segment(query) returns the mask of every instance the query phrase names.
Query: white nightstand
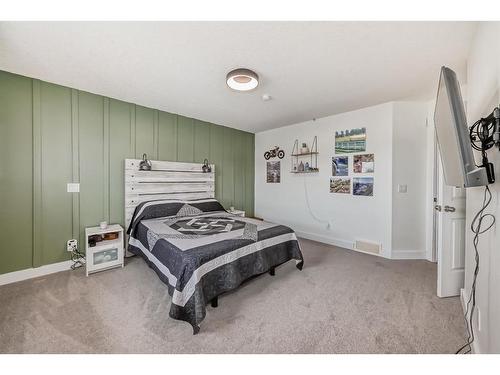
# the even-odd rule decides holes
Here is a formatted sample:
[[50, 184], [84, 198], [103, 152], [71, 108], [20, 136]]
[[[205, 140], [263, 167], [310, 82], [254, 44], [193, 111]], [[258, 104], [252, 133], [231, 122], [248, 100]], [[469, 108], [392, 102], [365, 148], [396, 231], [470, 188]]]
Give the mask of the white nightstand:
[[241, 210], [236, 210], [236, 209], [232, 211], [230, 209], [228, 212], [234, 215], [242, 217], [245, 217], [245, 211]]
[[[106, 229], [102, 229], [99, 227], [90, 227], [85, 229], [86, 261], [86, 273], [87, 277], [91, 273], [106, 270], [112, 268], [124, 266], [124, 232], [122, 227], [116, 223], [111, 225], [108, 225]], [[95, 242], [95, 246], [90, 246], [89, 241], [93, 236], [102, 237], [100, 236], [116, 233], [118, 237], [115, 239], [103, 239], [100, 241]]]

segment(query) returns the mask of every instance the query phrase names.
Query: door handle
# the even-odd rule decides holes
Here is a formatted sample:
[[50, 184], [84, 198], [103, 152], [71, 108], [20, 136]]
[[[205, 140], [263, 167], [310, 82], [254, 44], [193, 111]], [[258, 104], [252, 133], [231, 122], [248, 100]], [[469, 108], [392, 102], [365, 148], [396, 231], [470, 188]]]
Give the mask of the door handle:
[[456, 208], [455, 210], [455, 207], [450, 206], [446, 205], [444, 208], [444, 211], [447, 212], [455, 212]]
[[434, 208], [435, 210], [441, 212], [442, 210], [442, 206], [440, 205], [435, 205]]

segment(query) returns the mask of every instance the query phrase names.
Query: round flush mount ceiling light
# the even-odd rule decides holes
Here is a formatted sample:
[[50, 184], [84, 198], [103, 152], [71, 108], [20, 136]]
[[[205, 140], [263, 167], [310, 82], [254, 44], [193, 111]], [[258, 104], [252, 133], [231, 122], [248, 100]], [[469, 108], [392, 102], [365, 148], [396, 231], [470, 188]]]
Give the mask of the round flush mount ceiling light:
[[227, 85], [232, 89], [238, 91], [249, 91], [255, 89], [259, 83], [259, 79], [257, 74], [251, 70], [243, 68], [240, 68], [233, 70], [227, 74], [226, 81]]

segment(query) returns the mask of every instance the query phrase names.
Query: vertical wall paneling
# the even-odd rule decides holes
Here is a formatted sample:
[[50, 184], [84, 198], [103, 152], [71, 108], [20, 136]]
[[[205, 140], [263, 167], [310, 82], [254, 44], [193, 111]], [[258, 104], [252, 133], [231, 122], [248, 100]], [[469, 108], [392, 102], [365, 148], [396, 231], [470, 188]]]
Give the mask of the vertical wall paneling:
[[244, 148], [244, 133], [240, 131], [235, 131], [233, 137], [233, 149], [234, 171], [234, 200], [233, 205], [241, 209], [245, 206], [245, 180], [246, 166], [244, 160], [244, 155], [242, 151]]
[[[0, 71], [0, 156], [5, 162], [0, 164], [0, 227], [4, 228], [0, 251], [0, 274], [67, 260], [66, 241], [72, 238], [80, 239], [80, 250], [84, 248], [83, 237], [84, 227], [97, 225], [103, 220], [124, 225], [124, 159], [132, 157], [140, 158], [145, 151], [152, 159], [193, 162], [202, 162], [206, 158], [216, 166], [216, 197], [228, 208], [231, 204], [253, 216], [254, 166], [254, 135], [249, 133], [141, 106]], [[67, 193], [67, 185], [71, 182], [80, 183], [80, 193]], [[27, 227], [29, 232], [20, 234], [18, 229]]]
[[224, 155], [223, 151], [224, 139], [224, 127], [218, 126], [210, 123], [210, 149], [209, 147], [210, 161], [211, 163], [215, 164], [216, 169], [215, 178], [215, 192], [216, 198], [222, 202], [223, 190], [223, 181], [225, 174], [223, 166]]
[[203, 163], [204, 159], [209, 159], [210, 149], [210, 125], [204, 121], [194, 120], [194, 162]]
[[159, 159], [159, 112], [158, 110], [154, 110], [153, 119], [153, 125], [154, 153], [154, 159], [157, 160]]
[[[80, 196], [80, 239], [83, 240], [84, 228], [88, 226], [93, 226], [105, 219], [106, 205], [106, 173], [104, 152], [105, 146], [104, 113], [103, 97], [83, 92], [78, 92], [79, 147], [80, 153], [80, 161], [79, 165], [80, 173], [80, 194], [70, 194]], [[84, 250], [84, 245], [82, 241], [80, 249]]]
[[134, 155], [136, 155], [136, 106], [133, 104], [129, 104], [130, 116], [131, 135], [130, 142], [133, 154]]
[[166, 112], [158, 111], [158, 156], [159, 160], [173, 161], [177, 161], [177, 116]]
[[[71, 89], [71, 122], [72, 144], [72, 182], [76, 183], [80, 183], [79, 164], [79, 115], [78, 110], [79, 106], [78, 99], [78, 90]], [[72, 238], [79, 239], [80, 219], [80, 194], [72, 194], [72, 211], [73, 215], [72, 222]]]
[[254, 216], [254, 200], [255, 174], [255, 170], [254, 166], [255, 162], [254, 154], [255, 146], [255, 139], [253, 134], [246, 133], [245, 138], [245, 153], [244, 151], [245, 159], [246, 170], [245, 177], [245, 209], [248, 216]]
[[223, 186], [223, 190], [222, 199], [224, 206], [228, 207], [234, 204], [234, 159], [233, 150], [234, 146], [233, 141], [235, 137], [236, 130], [230, 128], [224, 127], [223, 146], [223, 167], [224, 173]]
[[33, 234], [32, 259], [33, 267], [37, 267], [43, 264], [42, 259], [42, 241], [41, 237], [42, 225], [42, 139], [41, 116], [41, 82], [38, 80], [33, 80], [33, 92], [32, 96], [33, 110], [33, 125], [33, 197]]
[[72, 237], [72, 194], [66, 192], [66, 184], [72, 181], [72, 153], [71, 144], [72, 140], [71, 127], [72, 114], [71, 107], [71, 89], [47, 83], [41, 81], [41, 128], [42, 174], [41, 178], [42, 190], [41, 201], [42, 209], [41, 214], [42, 218], [41, 227], [41, 253], [43, 265], [63, 261], [69, 258], [66, 248], [66, 241]]
[[1, 235], [0, 250], [0, 273], [9, 272], [32, 267], [32, 243], [33, 239], [32, 226], [33, 215], [32, 198], [32, 135], [32, 83], [30, 79], [4, 73], [0, 71], [0, 204], [0, 231]]
[[155, 154], [155, 139], [154, 110], [140, 106], [135, 106], [135, 117], [136, 121], [135, 126], [136, 157], [140, 159], [145, 152], [147, 154], [149, 159], [153, 159]]
[[108, 223], [110, 219], [110, 194], [109, 183], [110, 161], [109, 156], [110, 134], [110, 125], [109, 108], [110, 102], [109, 98], [103, 97], [103, 148], [102, 152], [103, 156], [103, 193], [104, 191], [103, 200], [103, 217]]
[[178, 125], [177, 130], [177, 160], [183, 162], [194, 162], [194, 128], [193, 119], [182, 116], [177, 116]]
[[124, 224], [124, 159], [134, 157], [135, 153], [134, 137], [135, 131], [135, 127], [134, 112], [130, 109], [134, 106], [127, 103], [112, 99], [110, 99], [109, 108], [109, 131], [110, 135], [109, 150], [109, 188], [110, 194], [109, 198], [110, 208], [110, 222]]

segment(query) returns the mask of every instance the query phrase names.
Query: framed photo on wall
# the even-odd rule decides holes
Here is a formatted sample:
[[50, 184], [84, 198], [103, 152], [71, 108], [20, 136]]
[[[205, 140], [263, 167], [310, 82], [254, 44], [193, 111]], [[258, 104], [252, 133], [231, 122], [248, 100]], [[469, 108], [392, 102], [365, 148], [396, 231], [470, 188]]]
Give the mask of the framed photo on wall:
[[357, 178], [353, 178], [353, 195], [362, 196], [373, 196], [374, 178], [372, 177], [355, 177]]
[[281, 178], [281, 174], [280, 161], [267, 161], [266, 164], [267, 164], [266, 175], [266, 182], [269, 183], [280, 183]]
[[358, 155], [354, 155], [353, 158], [353, 172], [356, 173], [373, 173], [374, 171], [374, 154], [362, 154]]
[[332, 176], [348, 176], [349, 169], [348, 165], [348, 161], [349, 157], [347, 156], [338, 156], [336, 157], [332, 157]]
[[362, 127], [363, 128], [358, 128], [342, 130], [335, 132], [335, 153], [338, 154], [360, 152], [366, 151], [366, 128]]

